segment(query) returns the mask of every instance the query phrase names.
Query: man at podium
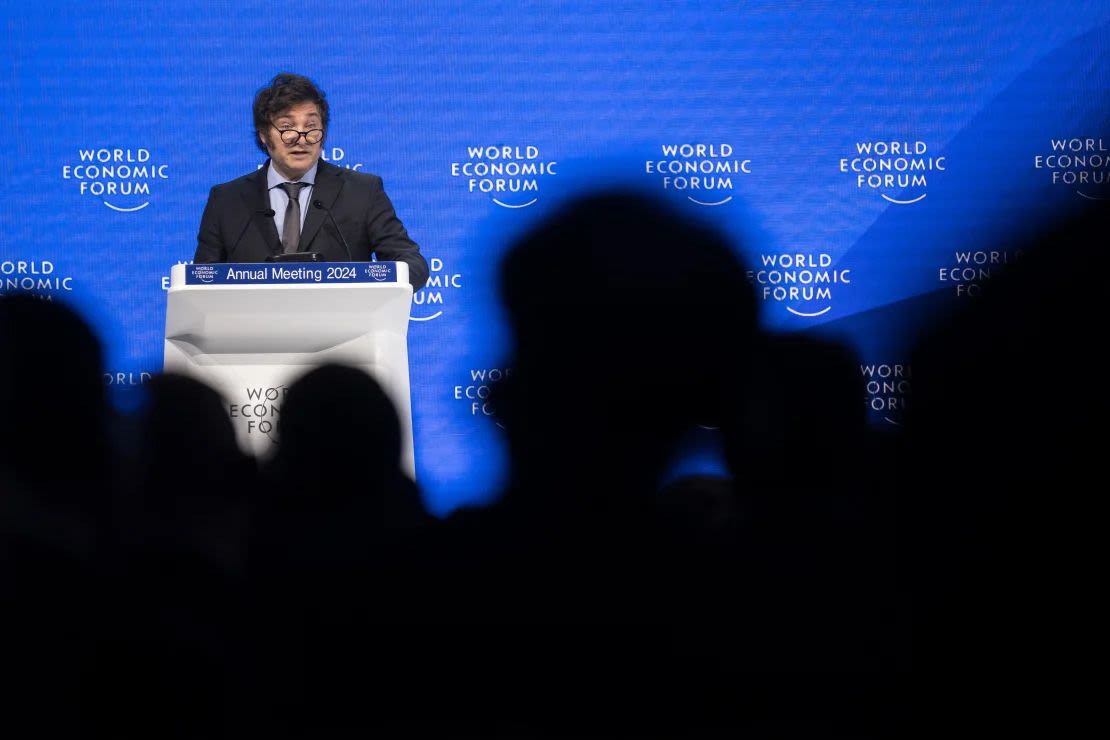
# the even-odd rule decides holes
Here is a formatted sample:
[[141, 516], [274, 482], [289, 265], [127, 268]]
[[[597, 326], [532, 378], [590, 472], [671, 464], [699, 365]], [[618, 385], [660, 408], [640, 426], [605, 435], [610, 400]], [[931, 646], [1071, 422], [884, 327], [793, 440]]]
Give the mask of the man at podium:
[[369, 261], [373, 254], [378, 260], [406, 262], [413, 290], [419, 290], [428, 279], [428, 265], [397, 216], [378, 176], [339, 168], [320, 159], [329, 121], [329, 107], [324, 94], [308, 77], [282, 72], [256, 93], [253, 109], [256, 143], [269, 157], [265, 166], [252, 173], [212, 188], [202, 217], [194, 263], [316, 259], [331, 261]]

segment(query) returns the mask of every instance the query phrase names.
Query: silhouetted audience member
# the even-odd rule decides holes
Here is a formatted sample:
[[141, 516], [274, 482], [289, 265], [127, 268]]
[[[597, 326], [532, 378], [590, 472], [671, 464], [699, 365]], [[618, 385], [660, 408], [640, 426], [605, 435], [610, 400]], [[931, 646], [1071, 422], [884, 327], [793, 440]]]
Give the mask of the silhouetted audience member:
[[673, 572], [659, 547], [658, 488], [676, 442], [696, 424], [712, 424], [735, 413], [743, 387], [747, 355], [755, 329], [754, 297], [738, 258], [720, 235], [650, 198], [624, 193], [606, 193], [575, 200], [514, 243], [501, 266], [500, 288], [512, 333], [513, 374], [496, 388], [491, 402], [507, 432], [510, 451], [510, 486], [499, 503], [484, 512], [460, 512], [446, 525], [453, 537], [447, 590], [465, 605], [469, 619], [466, 634], [476, 646], [451, 645], [452, 663], [483, 662], [495, 678], [483, 687], [531, 732], [577, 732], [587, 725], [597, 732], [641, 733], [654, 724], [700, 723], [688, 686], [705, 683], [671, 660], [672, 623], [689, 621], [683, 606], [670, 600]]
[[1107, 259], [1106, 240], [1110, 217], [1104, 203], [1098, 203], [1012, 247], [1024, 255], [984, 284], [983, 292], [921, 342], [913, 357], [915, 403], [907, 417], [910, 447], [906, 469], [909, 490], [902, 503], [903, 581], [913, 600], [916, 727], [923, 736], [958, 722], [967, 732], [1073, 734], [1088, 725], [1095, 702], [1083, 663], [1101, 657], [1092, 648], [1102, 631], [1097, 600], [1102, 531], [1094, 508], [1103, 475], [1105, 398], [1098, 390], [1098, 368], [1102, 367], [1101, 327]]
[[108, 413], [102, 376], [100, 343], [82, 318], [63, 304], [26, 294], [0, 295], [0, 345], [4, 352], [0, 367], [0, 402], [4, 411], [0, 466], [13, 484], [32, 490], [38, 499], [88, 517], [102, 515], [106, 502], [104, 493], [109, 467], [105, 436]]
[[508, 426], [512, 452], [513, 484], [527, 490], [534, 501], [550, 489], [553, 509], [561, 511], [572, 504], [581, 480], [615, 484], [604, 497], [581, 491], [595, 521], [612, 505], [605, 527], [650, 508], [653, 499], [640, 494], [654, 487], [676, 437], [694, 424], [718, 421], [743, 385], [744, 359], [755, 328], [754, 297], [737, 256], [719, 234], [674, 212], [661, 203], [640, 196], [616, 193], [583, 199], [562, 210], [515, 244], [502, 264], [501, 291], [512, 331], [515, 381], [507, 381], [499, 411]]
[[243, 575], [247, 499], [256, 485], [256, 463], [239, 448], [225, 403], [218, 393], [200, 381], [186, 376], [168, 374], [156, 376], [143, 386], [145, 401], [136, 414], [137, 432], [131, 454], [133, 468], [130, 496], [123, 502], [134, 519], [127, 528], [147, 541], [168, 537], [230, 573]]
[[103, 521], [108, 506], [107, 483], [109, 468], [105, 429], [108, 416], [103, 385], [100, 344], [86, 323], [68, 307], [34, 295], [0, 295], [0, 488], [0, 656], [0, 669], [6, 676], [2, 719], [9, 728], [33, 727], [36, 735], [82, 737], [86, 731], [85, 695], [89, 685], [86, 673], [93, 660], [100, 608], [98, 559]]
[[721, 557], [721, 548], [730, 548], [737, 543], [745, 514], [741, 508], [733, 478], [716, 475], [699, 474], [683, 476], [668, 482], [660, 490], [657, 504], [661, 526], [681, 542], [680, 546], [694, 549], [708, 546], [713, 557]]
[[899, 617], [895, 562], [896, 486], [880, 474], [888, 466], [872, 457], [866, 418], [864, 385], [855, 353], [836, 341], [799, 334], [764, 334], [754, 349], [748, 399], [742, 416], [724, 428], [730, 465], [736, 473], [741, 508], [745, 513], [745, 526], [741, 534], [748, 598], [760, 608], [745, 610], [749, 625], [761, 637], [746, 649], [746, 662], [755, 674], [789, 676], [797, 686], [778, 697], [791, 703], [795, 721], [809, 715], [823, 718], [826, 731], [836, 726], [863, 734], [885, 734], [879, 727], [893, 718], [891, 685], [901, 667], [906, 644], [897, 623]]
[[866, 431], [866, 410], [863, 402], [864, 386], [855, 354], [842, 344], [801, 334], [762, 334], [752, 350], [750, 376], [742, 423], [725, 429], [733, 468], [743, 471], [747, 487], [776, 490], [784, 486], [839, 486], [859, 478], [858, 456], [863, 448]]
[[278, 451], [268, 467], [269, 488], [273, 495], [268, 494], [258, 502], [269, 507], [287, 506], [302, 512], [331, 512], [346, 506], [360, 506], [372, 525], [386, 531], [422, 526], [426, 520], [419, 493], [412, 480], [401, 469], [401, 424], [392, 400], [372, 377], [359, 369], [337, 365], [325, 365], [312, 370], [293, 383], [281, 408]]
[[100, 687], [95, 725], [102, 736], [121, 737], [179, 736], [225, 737], [241, 731], [244, 712], [242, 696], [247, 658], [245, 551], [247, 500], [255, 484], [255, 463], [239, 450], [225, 405], [218, 393], [196, 379], [175, 375], [157, 375], [142, 387], [143, 401], [131, 420], [133, 433], [126, 458], [131, 468], [116, 499], [115, 535], [106, 570], [114, 615], [101, 634]]
[[[380, 384], [360, 369], [327, 364], [310, 371], [292, 384], [281, 408], [278, 449], [253, 497], [249, 564], [256, 600], [254, 622], [259, 635], [257, 702], [276, 733], [290, 731], [302, 736], [367, 728], [378, 706], [370, 692], [369, 681], [386, 668], [382, 655], [397, 648], [380, 626], [401, 604], [388, 597], [390, 583], [409, 588], [403, 566], [405, 543], [430, 524], [415, 484], [401, 468], [402, 443], [399, 416]], [[394, 579], [385, 566], [399, 565], [403, 573]]]

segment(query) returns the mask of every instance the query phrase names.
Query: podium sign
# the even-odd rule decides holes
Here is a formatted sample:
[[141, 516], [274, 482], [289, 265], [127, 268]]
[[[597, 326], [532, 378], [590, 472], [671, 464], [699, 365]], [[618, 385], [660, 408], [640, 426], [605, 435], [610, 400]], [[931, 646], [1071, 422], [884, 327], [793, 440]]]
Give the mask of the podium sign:
[[323, 363], [338, 363], [361, 368], [377, 380], [394, 403], [402, 426], [402, 467], [415, 479], [407, 341], [407, 333], [412, 294], [407, 264], [390, 262], [354, 263], [237, 263], [174, 265], [167, 297], [164, 370], [198, 378], [223, 394], [242, 449], [262, 459], [275, 450], [282, 404], [289, 385], [304, 373]]
[[[388, 262], [371, 262], [367, 263], [253, 263], [249, 264], [229, 263], [185, 265], [185, 285], [260, 285], [383, 283], [397, 283], [398, 263]], [[405, 270], [407, 276], [407, 264], [399, 263]]]

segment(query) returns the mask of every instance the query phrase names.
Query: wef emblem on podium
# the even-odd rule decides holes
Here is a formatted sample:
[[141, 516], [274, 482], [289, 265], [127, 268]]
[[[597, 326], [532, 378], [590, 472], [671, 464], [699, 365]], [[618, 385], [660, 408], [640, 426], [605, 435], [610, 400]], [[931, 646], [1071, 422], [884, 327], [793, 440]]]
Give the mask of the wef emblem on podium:
[[215, 265], [203, 264], [190, 266], [195, 277], [202, 283], [211, 283], [216, 279], [217, 273], [217, 269]]
[[367, 264], [365, 271], [368, 277], [375, 282], [384, 282], [396, 279], [390, 265], [385, 264], [372, 262]]

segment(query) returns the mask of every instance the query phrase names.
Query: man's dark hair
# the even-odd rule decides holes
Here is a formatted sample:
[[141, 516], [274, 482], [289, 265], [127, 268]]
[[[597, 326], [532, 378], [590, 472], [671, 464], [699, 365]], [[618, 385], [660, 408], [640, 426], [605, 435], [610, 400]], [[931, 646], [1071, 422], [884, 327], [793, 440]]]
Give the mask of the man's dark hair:
[[329, 119], [329, 109], [325, 94], [307, 77], [291, 73], [284, 72], [276, 75], [268, 84], [257, 91], [253, 105], [253, 113], [256, 145], [264, 152], [268, 153], [260, 138], [268, 136], [268, 131], [274, 118], [284, 111], [295, 105], [305, 102], [315, 103], [319, 109], [323, 128], [326, 136]]

